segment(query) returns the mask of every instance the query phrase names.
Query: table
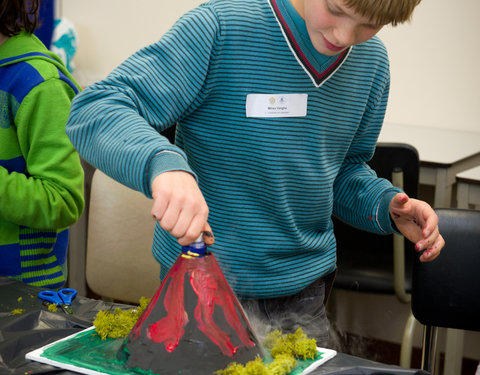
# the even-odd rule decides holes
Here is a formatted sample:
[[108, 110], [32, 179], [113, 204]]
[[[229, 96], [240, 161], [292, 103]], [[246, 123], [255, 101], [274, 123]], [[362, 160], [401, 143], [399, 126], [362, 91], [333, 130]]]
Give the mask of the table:
[[460, 208], [469, 208], [469, 205], [472, 205], [480, 209], [480, 165], [476, 167], [457, 174], [456, 178], [457, 182], [457, 206]]
[[[0, 276], [0, 374], [46, 374], [50, 373], [61, 374], [74, 374], [68, 371], [58, 372], [59, 369], [24, 359], [26, 353], [92, 326], [92, 322], [98, 311], [107, 309], [114, 305], [114, 307], [126, 307], [126, 305], [108, 303], [79, 296], [76, 297], [72, 305], [75, 315], [69, 315], [62, 312], [60, 307], [56, 313], [50, 312], [37, 297], [39, 291], [44, 289], [31, 286]], [[24, 313], [17, 315], [11, 315], [12, 309], [25, 309]]]
[[379, 142], [392, 142], [407, 143], [415, 147], [419, 153], [420, 161], [420, 184], [434, 186], [435, 192], [433, 207], [437, 208], [442, 207], [450, 207], [452, 199], [452, 187], [455, 183], [457, 174], [470, 168], [480, 165], [480, 132], [478, 132], [413, 125], [385, 123], [379, 137]]
[[[108, 309], [112, 307], [130, 308], [132, 306], [108, 303], [79, 296], [74, 301], [72, 305], [75, 315], [69, 315], [62, 312], [49, 312], [37, 297], [38, 292], [42, 289], [20, 283], [14, 280], [6, 278], [0, 276], [0, 374], [26, 374], [30, 375], [39, 374], [73, 375], [75, 373], [24, 359], [26, 353], [91, 326], [98, 311]], [[340, 353], [335, 357], [311, 373], [319, 375], [324, 374], [365, 375], [372, 374], [397, 375], [418, 374], [429, 375], [425, 372], [388, 365]], [[11, 311], [16, 308], [26, 309], [24, 313], [19, 315], [12, 315]]]

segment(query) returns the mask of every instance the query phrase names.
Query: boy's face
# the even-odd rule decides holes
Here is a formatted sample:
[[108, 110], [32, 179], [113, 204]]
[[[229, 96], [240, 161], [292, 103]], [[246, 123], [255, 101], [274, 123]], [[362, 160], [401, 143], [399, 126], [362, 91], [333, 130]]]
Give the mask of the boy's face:
[[349, 47], [366, 41], [374, 36], [383, 27], [373, 23], [366, 17], [358, 15], [350, 8], [345, 7], [342, 0], [291, 0], [293, 5], [306, 22], [306, 26], [312, 43], [316, 50], [325, 55], [332, 56], [338, 54]]

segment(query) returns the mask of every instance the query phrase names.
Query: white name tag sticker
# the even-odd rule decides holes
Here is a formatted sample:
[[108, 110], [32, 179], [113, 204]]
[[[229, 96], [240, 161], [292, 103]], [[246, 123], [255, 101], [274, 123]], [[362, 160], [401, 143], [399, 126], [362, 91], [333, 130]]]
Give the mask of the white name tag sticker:
[[248, 94], [246, 100], [246, 117], [304, 117], [307, 113], [307, 108], [308, 94]]

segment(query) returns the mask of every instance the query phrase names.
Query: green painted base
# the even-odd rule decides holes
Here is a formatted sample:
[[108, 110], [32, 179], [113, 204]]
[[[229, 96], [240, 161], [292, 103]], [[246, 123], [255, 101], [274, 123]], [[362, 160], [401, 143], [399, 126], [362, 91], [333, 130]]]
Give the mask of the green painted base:
[[[118, 357], [125, 339], [110, 339], [102, 340], [93, 327], [27, 354], [28, 359], [87, 374], [98, 374], [121, 375], [132, 374], [149, 375], [153, 373], [140, 369], [132, 369], [125, 366], [126, 358]], [[307, 373], [315, 363], [319, 365], [334, 356], [337, 353], [328, 349], [320, 349], [317, 358], [313, 360], [297, 361], [297, 365], [291, 373], [291, 375], [298, 375]], [[178, 370], [178, 374], [195, 374], [195, 369], [187, 370]]]

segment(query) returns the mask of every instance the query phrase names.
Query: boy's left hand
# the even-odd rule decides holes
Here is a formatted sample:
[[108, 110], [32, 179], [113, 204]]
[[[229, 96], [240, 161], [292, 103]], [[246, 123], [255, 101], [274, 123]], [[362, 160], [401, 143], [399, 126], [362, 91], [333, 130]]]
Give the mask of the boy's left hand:
[[418, 252], [425, 250], [420, 257], [420, 261], [424, 262], [431, 261], [438, 256], [445, 243], [443, 237], [440, 235], [438, 225], [438, 217], [430, 205], [423, 201], [410, 198], [404, 193], [398, 193], [392, 200], [389, 207], [391, 216], [400, 232], [408, 239], [415, 244], [415, 250]]

